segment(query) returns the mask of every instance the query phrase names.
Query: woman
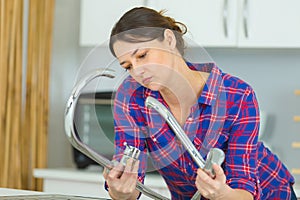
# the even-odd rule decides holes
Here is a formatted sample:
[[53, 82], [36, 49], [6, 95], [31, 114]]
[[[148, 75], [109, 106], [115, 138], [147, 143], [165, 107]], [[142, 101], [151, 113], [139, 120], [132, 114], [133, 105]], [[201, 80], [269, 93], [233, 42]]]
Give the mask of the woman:
[[[185, 32], [185, 26], [162, 14], [151, 9], [142, 7], [132, 9], [123, 15], [115, 25], [111, 33], [110, 46], [111, 52], [119, 61], [121, 66], [128, 71], [130, 75], [122, 84], [116, 93], [114, 113], [116, 137], [115, 141], [116, 151], [115, 159], [119, 160], [126, 145], [130, 145], [138, 148], [144, 153], [137, 163], [130, 158], [125, 167], [120, 164], [104, 174], [110, 196], [114, 199], [137, 199], [140, 193], [135, 190], [136, 180], [143, 182], [146, 168], [146, 153], [149, 152], [155, 166], [167, 183], [173, 199], [190, 199], [197, 190], [207, 199], [291, 199], [295, 198], [292, 188], [294, 179], [281, 161], [258, 141], [259, 121], [259, 109], [253, 88], [240, 79], [223, 72], [213, 63], [197, 64], [187, 62], [184, 58], [184, 42], [182, 36]], [[177, 140], [172, 130], [153, 110], [146, 108], [144, 101], [149, 96], [153, 96], [165, 105], [172, 113], [201, 154], [205, 156], [207, 152], [204, 147], [214, 147], [222, 149], [225, 153], [225, 160], [222, 166], [212, 165], [216, 175], [212, 177], [199, 168]], [[216, 122], [221, 122], [222, 126], [210, 137], [211, 124]], [[222, 114], [217, 116], [213, 108], [217, 106], [223, 108]]]

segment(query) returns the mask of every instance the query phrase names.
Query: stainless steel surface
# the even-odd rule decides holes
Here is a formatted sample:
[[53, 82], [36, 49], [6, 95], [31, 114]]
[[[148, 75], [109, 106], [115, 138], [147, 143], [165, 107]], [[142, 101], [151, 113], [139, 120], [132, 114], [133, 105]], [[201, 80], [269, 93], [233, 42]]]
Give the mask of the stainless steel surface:
[[223, 23], [224, 35], [227, 39], [228, 35], [228, 0], [224, 0], [223, 15]]
[[[209, 152], [207, 156], [206, 162], [204, 168], [205, 171], [209, 173], [213, 176], [215, 175], [215, 173], [212, 167], [212, 164], [215, 163], [219, 165], [221, 165], [223, 162], [225, 158], [225, 155], [223, 151], [217, 148], [212, 148]], [[201, 198], [201, 194], [198, 190], [193, 196], [191, 200], [199, 200]]]
[[249, 13], [248, 8], [249, 10], [248, 5], [248, 0], [244, 0], [243, 20], [244, 30], [245, 38], [248, 38], [249, 37], [248, 32], [248, 17]]
[[225, 158], [225, 156], [224, 152], [220, 149], [216, 148], [212, 148], [209, 152], [207, 156], [206, 162], [205, 165], [204, 170], [211, 174], [213, 175], [211, 176], [215, 176], [215, 173], [212, 167], [212, 164], [215, 163], [219, 165], [221, 165], [223, 162]]
[[205, 161], [200, 154], [178, 123], [175, 118], [167, 108], [157, 100], [155, 98], [148, 96], [145, 102], [145, 103], [147, 107], [155, 109], [167, 122], [178, 138], [189, 153], [193, 159], [200, 168], [204, 168], [205, 164]]
[[130, 158], [134, 158], [132, 159], [137, 160], [140, 154], [140, 150], [132, 146], [127, 145], [124, 151], [124, 154], [122, 158], [121, 159], [120, 163], [122, 163], [125, 167], [127, 160]]
[[[110, 171], [114, 165], [112, 162], [103, 156], [97, 153], [92, 149], [88, 146], [82, 142], [76, 130], [74, 123], [74, 116], [75, 110], [79, 96], [83, 88], [89, 83], [93, 80], [101, 76], [109, 78], [115, 78], [114, 71], [110, 70], [99, 69], [88, 74], [80, 81], [75, 86], [67, 102], [65, 114], [65, 132], [71, 144], [77, 149], [87, 156], [95, 161], [102, 166], [108, 168]], [[147, 187], [138, 181], [137, 182], [136, 189], [143, 193], [145, 195], [153, 199], [163, 200], [167, 200], [169, 199], [161, 195]]]
[[[225, 156], [223, 151], [220, 149], [214, 148], [210, 149], [210, 150], [207, 156], [207, 160], [205, 162], [204, 160], [198, 151], [185, 133], [172, 114], [166, 107], [157, 100], [155, 98], [148, 96], [145, 102], [145, 103], [147, 107], [155, 109], [167, 122], [178, 138], [187, 150], [196, 163], [199, 167], [205, 170], [209, 173], [214, 174], [214, 172], [212, 168], [212, 163], [215, 163], [221, 165], [224, 160]], [[192, 198], [193, 200], [200, 199], [201, 195], [199, 191], [197, 191]]]

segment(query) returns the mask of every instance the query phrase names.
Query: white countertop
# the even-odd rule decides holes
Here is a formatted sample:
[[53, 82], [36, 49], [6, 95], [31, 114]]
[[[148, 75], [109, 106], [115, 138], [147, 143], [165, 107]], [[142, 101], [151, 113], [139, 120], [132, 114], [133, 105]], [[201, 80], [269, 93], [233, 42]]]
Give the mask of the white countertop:
[[[87, 167], [89, 168], [81, 170], [72, 168], [41, 169], [34, 169], [33, 173], [34, 177], [43, 179], [43, 191], [50, 194], [53, 193], [55, 194], [72, 195], [91, 197], [95, 197], [110, 198], [107, 192], [103, 187], [105, 182], [104, 178], [102, 174], [102, 168], [98, 167], [92, 167], [94, 168]], [[155, 191], [164, 196], [170, 196], [170, 193], [165, 182], [162, 177], [158, 174], [147, 173], [145, 180], [145, 185]], [[147, 200], [151, 199], [143, 195], [140, 199]]]
[[34, 169], [33, 175], [37, 178], [57, 179], [70, 180], [79, 180], [87, 182], [97, 182], [102, 181], [102, 183], [104, 179], [102, 175], [102, 170], [100, 169], [95, 168], [86, 170], [80, 170], [72, 168], [53, 168], [51, 169]]
[[[68, 168], [46, 169], [34, 169], [34, 177], [39, 178], [57, 179], [68, 180], [78, 180], [86, 182], [90, 182], [103, 183], [104, 179], [102, 175], [102, 169], [97, 167], [93, 168], [90, 168], [82, 170], [80, 170], [72, 168]], [[146, 175], [145, 181], [145, 185], [149, 186], [150, 187], [167, 187], [162, 177], [158, 174], [151, 174], [151, 173]], [[298, 198], [299, 196], [300, 198], [300, 184], [295, 184], [294, 187], [295, 192]]]
[[107, 200], [107, 198], [101, 198], [97, 197], [97, 198], [88, 197], [86, 198], [82, 196], [65, 195], [55, 194], [50, 194], [42, 192], [31, 191], [27, 190], [23, 190], [7, 188], [0, 188], [0, 199], [11, 200], [22, 200], [29, 199], [27, 200], [46, 199], [52, 200], [59, 199], [63, 199], [67, 200], [76, 199], [80, 200], [87, 199], [93, 200], [91, 199], [100, 200]]
[[[57, 179], [66, 180], [75, 180], [73, 181], [79, 180], [83, 182], [93, 182], [102, 183], [105, 181], [102, 174], [102, 169], [98, 167], [94, 167], [90, 168], [81, 170], [72, 168], [64, 168], [42, 169], [34, 169], [33, 175], [37, 178]], [[155, 174], [149, 173], [151, 174], [147, 174], [145, 180], [145, 184], [149, 186], [160, 187], [167, 187], [164, 180], [163, 179], [159, 174]]]
[[9, 196], [24, 195], [34, 195], [45, 194], [41, 192], [40, 192], [25, 190], [12, 189], [8, 188], [0, 188], [0, 196]]

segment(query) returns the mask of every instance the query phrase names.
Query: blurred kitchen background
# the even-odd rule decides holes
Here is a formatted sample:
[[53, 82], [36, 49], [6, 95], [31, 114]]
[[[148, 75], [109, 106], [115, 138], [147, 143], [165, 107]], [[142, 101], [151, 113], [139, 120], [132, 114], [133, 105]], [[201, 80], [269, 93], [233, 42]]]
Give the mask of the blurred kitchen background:
[[[283, 11], [273, 16], [269, 16], [270, 7], [265, 6], [275, 1], [253, 1], [253, 6], [258, 6], [255, 17], [265, 17], [269, 19], [268, 24], [261, 25], [267, 20], [261, 19], [256, 19], [248, 12], [249, 24], [254, 26], [248, 28], [250, 41], [252, 34], [265, 32], [262, 38], [258, 37], [249, 42], [246, 38], [235, 33], [236, 38], [232, 38], [232, 45], [224, 38], [225, 42], [218, 38], [219, 43], [211, 39], [205, 48], [222, 70], [242, 78], [253, 86], [256, 92], [260, 105], [261, 110], [265, 112], [266, 117], [265, 134], [263, 138], [289, 167], [299, 173], [300, 167], [300, 159], [296, 159], [300, 151], [300, 123], [295, 116], [300, 115], [300, 97], [296, 90], [300, 90], [300, 30], [296, 23], [300, 21], [300, 15], [296, 11], [300, 5], [297, 0], [281, 4], [277, 11]], [[66, 100], [76, 80], [76, 76], [81, 64], [95, 46], [107, 40], [110, 29], [114, 21], [112, 17], [119, 16], [130, 7], [125, 5], [143, 5], [142, 1], [119, 2], [121, 5], [94, 0], [56, 0], [52, 65], [51, 69], [50, 92], [50, 99], [49, 154], [48, 167], [59, 167], [72, 166], [71, 148], [64, 134], [63, 123], [63, 117]], [[182, 15], [191, 15], [194, 28], [198, 26], [200, 30], [210, 28], [207, 34], [218, 35], [213, 31], [221, 31], [217, 34], [223, 35], [222, 28], [214, 30], [215, 24], [206, 27], [198, 23], [196, 17], [205, 17], [202, 21], [208, 21], [216, 16], [215, 10], [206, 10], [204, 16], [200, 13], [192, 13], [190, 9], [201, 10], [201, 3], [208, 3], [210, 7], [224, 2], [222, 1], [192, 1], [200, 8], [196, 8], [188, 4], [175, 1], [178, 5], [172, 6], [167, 3], [163, 6], [157, 7], [167, 9], [166, 14], [176, 14], [175, 19]], [[84, 22], [92, 15], [94, 21]], [[102, 30], [102, 35], [98, 37], [98, 30]], [[228, 30], [229, 38], [232, 32], [237, 30]], [[107, 64], [107, 60], [103, 60], [103, 67]], [[228, 7], [228, 12], [238, 12], [232, 10]], [[227, 13], [228, 17], [232, 17], [231, 13]], [[83, 26], [88, 30], [80, 30]], [[80, 2], [85, 7], [81, 9]], [[230, 6], [234, 1], [229, 1]], [[98, 50], [101, 54], [101, 46]], [[81, 12], [86, 15], [81, 16]], [[84, 24], [80, 25], [81, 20]], [[261, 28], [265, 30], [256, 30]]]
[[[263, 134], [261, 138], [279, 157], [291, 171], [298, 182], [300, 181], [300, 40], [300, 4], [299, 0], [212, 0], [191, 0], [187, 1], [177, 0], [126, 0], [118, 1], [88, 0], [56, 0], [54, 14], [52, 53], [49, 88], [49, 116], [47, 165], [48, 171], [36, 171], [35, 176], [39, 178], [50, 178], [55, 179], [54, 174], [64, 176], [64, 172], [69, 173], [68, 171], [61, 171], [57, 169], [70, 169], [80, 175], [85, 170], [77, 170], [74, 161], [73, 150], [65, 135], [64, 128], [64, 113], [67, 100], [74, 85], [80, 67], [94, 47], [108, 40], [109, 34], [114, 22], [127, 10], [135, 6], [147, 6], [158, 9], [167, 9], [166, 14], [186, 24], [191, 33], [192, 40], [203, 45], [209, 54], [222, 70], [242, 78], [254, 88], [263, 114]], [[106, 51], [106, 46], [97, 48], [99, 54]], [[197, 46], [191, 52], [197, 54]], [[59, 191], [58, 187], [47, 189]], [[102, 65], [106, 65], [108, 60], [104, 60]], [[102, 63], [94, 57], [96, 63]], [[75, 194], [71, 187], [71, 194]]]

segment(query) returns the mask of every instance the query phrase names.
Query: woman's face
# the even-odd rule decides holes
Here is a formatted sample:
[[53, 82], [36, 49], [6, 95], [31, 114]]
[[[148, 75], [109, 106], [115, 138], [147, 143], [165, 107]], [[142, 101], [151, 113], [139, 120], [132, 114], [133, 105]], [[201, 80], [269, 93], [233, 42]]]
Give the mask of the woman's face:
[[139, 83], [144, 86], [152, 90], [156, 90], [156, 91], [168, 86], [168, 81], [172, 75], [174, 64], [174, 58], [180, 56], [175, 53], [172, 46], [165, 39], [164, 41], [152, 40], [152, 41], [137, 43], [131, 43], [123, 41], [116, 41], [113, 47], [117, 58], [121, 66], [128, 71], [133, 78]]

